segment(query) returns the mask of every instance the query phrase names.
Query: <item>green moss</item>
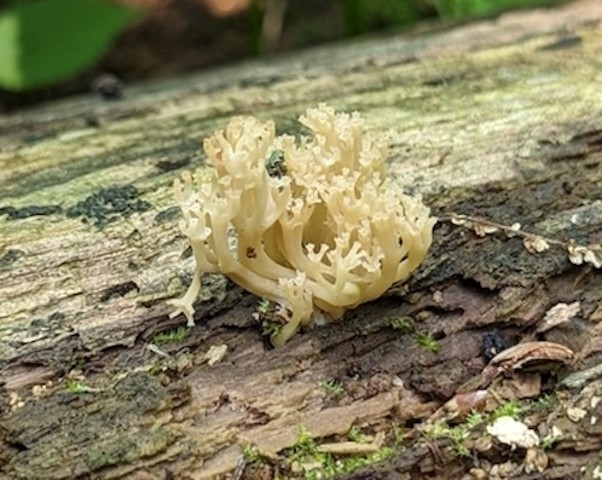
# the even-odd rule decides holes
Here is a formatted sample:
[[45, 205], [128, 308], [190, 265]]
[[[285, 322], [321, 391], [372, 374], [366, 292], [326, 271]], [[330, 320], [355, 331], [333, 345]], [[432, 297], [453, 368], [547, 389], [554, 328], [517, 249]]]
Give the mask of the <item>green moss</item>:
[[[457, 425], [451, 426], [446, 422], [442, 421], [428, 427], [425, 431], [425, 435], [433, 440], [440, 439], [445, 439], [449, 441], [451, 447], [455, 454], [461, 457], [465, 457], [470, 455], [470, 437], [482, 437], [484, 425], [488, 425], [494, 422], [498, 418], [504, 416], [509, 416], [516, 419], [528, 413], [550, 408], [556, 400], [555, 395], [551, 394], [545, 395], [536, 401], [520, 403], [514, 400], [508, 401], [499, 406], [492, 412], [487, 414], [479, 411], [474, 411], [468, 414], [463, 422]], [[558, 439], [550, 433], [542, 439], [540, 446], [544, 449], [550, 449]]]
[[480, 425], [486, 421], [486, 415], [481, 412], [477, 411], [472, 411], [466, 418], [466, 425], [469, 429], [473, 429]]
[[362, 441], [362, 437], [361, 432], [358, 427], [353, 426], [347, 433], [347, 438], [351, 441], [359, 442]]
[[243, 454], [245, 461], [247, 465], [251, 465], [259, 463], [261, 461], [261, 457], [256, 447], [250, 444], [243, 445]]
[[554, 445], [560, 438], [556, 437], [552, 434], [550, 433], [542, 438], [539, 445], [544, 451], [547, 450], [551, 449]]
[[500, 417], [507, 416], [517, 419], [524, 413], [525, 407], [520, 405], [516, 400], [510, 400], [505, 403], [497, 407], [492, 414], [492, 419], [494, 420]]
[[[294, 463], [301, 469], [304, 478], [308, 480], [319, 480], [333, 478], [339, 475], [352, 472], [358, 468], [365, 467], [388, 458], [400, 447], [396, 441], [394, 445], [384, 445], [375, 452], [367, 454], [339, 456], [319, 451], [319, 444], [305, 428], [300, 428], [296, 445], [285, 453], [287, 462]], [[360, 439], [362, 435], [358, 428], [352, 428], [348, 434], [349, 438]]]
[[[403, 430], [396, 430], [393, 435], [395, 440], [389, 444], [384, 445], [375, 452], [367, 454], [349, 455], [337, 455], [320, 451], [320, 444], [305, 427], [299, 429], [297, 440], [294, 446], [282, 452], [283, 458], [277, 460], [280, 472], [275, 478], [291, 478], [291, 472], [295, 472], [294, 477], [297, 478], [301, 475], [305, 480], [316, 480], [331, 479], [343, 474], [350, 473], [359, 468], [368, 466], [387, 458], [402, 447]], [[271, 463], [273, 459], [263, 458], [256, 448], [251, 445], [244, 445], [243, 454], [246, 464], [257, 466], [262, 462]], [[348, 440], [360, 443], [364, 440], [365, 436], [358, 427], [352, 427], [346, 435]]]
[[343, 385], [339, 382], [335, 380], [330, 380], [328, 381], [324, 381], [320, 382], [319, 386], [326, 391], [331, 394], [336, 396], [344, 394], [344, 389]]
[[434, 337], [429, 333], [418, 333], [417, 338], [418, 344], [427, 350], [433, 353], [437, 353], [440, 349], [440, 345]]
[[180, 342], [187, 338], [190, 334], [190, 328], [183, 326], [172, 329], [157, 334], [153, 337], [152, 342], [158, 345], [162, 344], [175, 343]]
[[558, 399], [555, 393], [551, 393], [542, 396], [538, 398], [533, 406], [535, 410], [547, 411], [554, 407], [558, 403]]
[[254, 318], [261, 324], [262, 334], [273, 338], [277, 336], [283, 326], [283, 319], [282, 315], [278, 313], [278, 304], [266, 299], [261, 299], [257, 304], [255, 309]]
[[414, 320], [411, 317], [403, 316], [395, 318], [389, 320], [389, 324], [393, 329], [408, 332], [414, 332], [415, 328]]
[[445, 422], [440, 422], [431, 427], [425, 432], [427, 437], [434, 440], [441, 439], [447, 439], [451, 444], [453, 450], [459, 457], [465, 457], [470, 455], [470, 451], [466, 444], [472, 430], [467, 423], [466, 423], [451, 427]]
[[67, 392], [75, 394], [90, 393], [96, 393], [100, 391], [100, 390], [90, 387], [79, 381], [72, 380], [68, 380], [65, 388]]
[[159, 360], [159, 361], [154, 362], [150, 367], [148, 371], [150, 375], [154, 376], [158, 375], [164, 371], [165, 371], [166, 367], [163, 362]]

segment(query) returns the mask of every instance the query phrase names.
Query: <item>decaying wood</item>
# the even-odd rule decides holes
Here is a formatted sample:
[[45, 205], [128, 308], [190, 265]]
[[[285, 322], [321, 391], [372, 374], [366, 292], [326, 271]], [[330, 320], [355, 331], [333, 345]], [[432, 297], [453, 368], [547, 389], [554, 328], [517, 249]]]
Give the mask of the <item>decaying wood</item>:
[[[506, 15], [498, 19], [426, 33], [345, 44], [227, 68], [165, 83], [131, 87], [123, 100], [111, 103], [87, 97], [41, 107], [0, 120], [0, 373], [2, 381], [0, 479], [119, 478], [209, 478], [230, 475], [239, 463], [245, 443], [253, 444], [268, 462], [296, 443], [301, 426], [313, 437], [336, 443], [353, 427], [389, 433], [429, 417], [488, 364], [483, 355], [483, 336], [495, 328], [507, 342], [550, 341], [575, 351], [568, 382], [556, 385], [555, 376], [506, 378], [497, 386], [499, 395], [554, 390], [560, 400], [537, 424], [542, 436], [554, 426], [564, 433], [544, 455], [548, 455], [547, 478], [591, 478], [602, 469], [602, 383], [598, 367], [602, 357], [602, 277], [598, 269], [570, 264], [566, 250], [556, 244], [541, 254], [528, 251], [521, 239], [493, 232], [483, 236], [444, 220], [437, 225], [430, 257], [410, 283], [391, 290], [385, 298], [348, 313], [342, 323], [301, 333], [282, 349], [270, 349], [253, 317], [256, 300], [220, 276], [209, 277], [197, 308], [197, 326], [182, 341], [157, 345], [156, 334], [185, 322], [168, 318], [167, 299], [183, 294], [193, 267], [178, 229], [171, 185], [179, 171], [204, 164], [199, 139], [224, 125], [230, 115], [247, 113], [275, 119], [281, 131], [300, 132], [295, 119], [306, 107], [325, 101], [342, 110], [360, 110], [371, 130], [385, 132], [391, 138], [391, 169], [396, 178], [421, 195], [441, 219], [452, 213], [485, 218], [503, 225], [521, 224], [522, 230], [583, 245], [602, 242], [602, 98], [600, 60], [602, 49], [602, 4], [585, 0], [554, 9]], [[416, 430], [405, 435], [406, 447], [382, 463], [351, 474], [346, 478], [449, 478], [509, 471], [513, 478], [542, 478], [520, 466], [521, 458], [494, 444], [483, 456], [458, 457], [441, 439], [430, 439]], [[537, 331], [547, 312], [560, 303], [573, 305], [571, 318]], [[228, 348], [222, 360], [210, 366], [206, 356], [211, 347]], [[430, 350], [418, 341], [418, 335], [438, 341]], [[410, 317], [416, 331], [397, 327]]]

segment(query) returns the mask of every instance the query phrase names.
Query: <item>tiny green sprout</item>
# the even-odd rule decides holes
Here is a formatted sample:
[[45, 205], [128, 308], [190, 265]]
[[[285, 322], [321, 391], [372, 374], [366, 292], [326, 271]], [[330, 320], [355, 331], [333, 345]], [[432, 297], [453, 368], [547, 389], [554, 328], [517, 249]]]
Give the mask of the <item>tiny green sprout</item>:
[[465, 423], [467, 427], [468, 428], [472, 430], [481, 424], [485, 422], [486, 419], [484, 414], [482, 412], [476, 411], [471, 411], [466, 418]]
[[257, 304], [256, 308], [256, 312], [262, 315], [266, 315], [270, 313], [273, 309], [272, 302], [271, 302], [267, 299], [261, 299]]
[[278, 304], [267, 299], [262, 299], [257, 303], [253, 317], [261, 324], [262, 334], [274, 338], [279, 334], [283, 326], [283, 318], [278, 309]]
[[164, 365], [162, 361], [155, 361], [150, 367], [148, 371], [150, 375], [154, 376], [158, 375], [166, 370], [166, 366]]
[[369, 455], [367, 460], [366, 465], [380, 461], [381, 461], [391, 456], [396, 450], [392, 447], [381, 447], [378, 451], [371, 455]]
[[344, 389], [343, 385], [339, 382], [335, 380], [329, 380], [327, 381], [323, 381], [319, 383], [319, 386], [325, 390], [329, 393], [336, 396], [344, 394]]
[[464, 457], [469, 456], [470, 452], [468, 448], [466, 447], [465, 442], [469, 438], [470, 432], [468, 429], [462, 426], [458, 426], [450, 429], [450, 434], [448, 438], [451, 440], [454, 450], [459, 456]]
[[176, 328], [161, 332], [158, 333], [153, 337], [152, 342], [158, 345], [163, 344], [180, 342], [187, 338], [190, 334], [190, 328], [183, 326], [181, 326]]
[[243, 447], [243, 454], [245, 461], [248, 465], [259, 463], [261, 459], [261, 457], [256, 447], [251, 444], [245, 444]]
[[352, 427], [351, 427], [347, 433], [347, 438], [351, 441], [358, 442], [358, 443], [362, 441], [362, 436], [361, 432], [358, 427], [354, 426]]
[[301, 465], [304, 471], [304, 478], [311, 480], [318, 480], [322, 478], [332, 478], [334, 470], [334, 463], [332, 455], [319, 451], [317, 442], [311, 436], [308, 430], [302, 426], [299, 430], [296, 444], [292, 448], [290, 457], [291, 462], [295, 462]]
[[[288, 463], [297, 467], [302, 473], [303, 478], [307, 480], [315, 480], [332, 479], [339, 475], [351, 472], [359, 468], [367, 466], [385, 459], [391, 456], [397, 448], [397, 444], [393, 446], [382, 445], [377, 451], [368, 454], [350, 455], [338, 455], [320, 451], [319, 444], [303, 426], [299, 431], [296, 444], [285, 452]], [[361, 443], [363, 439], [359, 428], [353, 426], [346, 435], [349, 440]]]
[[273, 321], [264, 321], [262, 324], [262, 331], [264, 335], [269, 335], [270, 337], [274, 337], [278, 335], [278, 334], [281, 330], [283, 326], [283, 324], [279, 322]]
[[391, 328], [407, 332], [411, 332], [415, 330], [415, 326], [414, 322], [412, 318], [407, 316], [403, 316], [401, 317], [394, 318], [389, 321]]
[[465, 444], [470, 435], [470, 430], [466, 424], [459, 425], [451, 428], [447, 423], [442, 422], [434, 425], [425, 432], [426, 436], [433, 439], [446, 439], [450, 441], [452, 448], [457, 455], [463, 457], [467, 456], [471, 453]]
[[519, 419], [520, 416], [523, 412], [523, 407], [519, 403], [514, 400], [511, 400], [497, 407], [491, 415], [493, 420], [505, 416], [509, 416], [515, 419]]
[[396, 427], [393, 433], [394, 435], [394, 447], [399, 448], [403, 447], [405, 440], [406, 432], [404, 428], [402, 427]]
[[437, 353], [440, 349], [440, 345], [434, 337], [429, 333], [424, 334], [419, 332], [417, 335], [417, 340], [420, 346], [433, 353]]
[[316, 441], [312, 438], [308, 430], [304, 426], [300, 426], [298, 434], [296, 443], [293, 449], [293, 453], [292, 457], [296, 459], [300, 458], [306, 455], [314, 455], [317, 451], [317, 445]]
[[550, 409], [555, 405], [557, 401], [557, 396], [553, 393], [549, 393], [551, 394], [546, 394], [538, 398], [534, 406], [536, 410], [541, 410], [546, 411]]
[[68, 380], [66, 384], [66, 391], [73, 394], [92, 393], [96, 393], [101, 390], [90, 387], [79, 381], [73, 380]]
[[552, 434], [549, 434], [547, 435], [541, 439], [540, 443], [540, 447], [544, 450], [548, 450], [552, 448], [555, 443], [560, 439]]
[[429, 426], [429, 428], [425, 430], [425, 434], [428, 438], [433, 439], [445, 438], [449, 435], [450, 429], [446, 422], [441, 422], [433, 425]]

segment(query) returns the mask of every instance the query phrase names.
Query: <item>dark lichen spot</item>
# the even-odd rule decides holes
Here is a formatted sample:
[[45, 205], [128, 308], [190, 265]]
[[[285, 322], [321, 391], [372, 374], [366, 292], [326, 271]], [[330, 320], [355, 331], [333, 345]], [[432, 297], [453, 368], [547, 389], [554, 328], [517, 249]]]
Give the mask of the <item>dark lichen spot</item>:
[[185, 167], [190, 163], [191, 159], [188, 157], [182, 157], [184, 158], [169, 160], [162, 160], [158, 161], [155, 165], [157, 168], [163, 172], [167, 172], [179, 169]]
[[[92, 471], [123, 463], [133, 464], [166, 452], [168, 447], [174, 443], [181, 434], [174, 428], [157, 422], [166, 412], [177, 408], [190, 399], [191, 389], [187, 383], [175, 381], [165, 387], [158, 378], [142, 371], [129, 373], [124, 379], [99, 386], [98, 392], [88, 395], [74, 395], [64, 389], [55, 390], [39, 402], [28, 402], [21, 408], [7, 413], [2, 419], [2, 432], [4, 443], [12, 445], [19, 444], [25, 447], [19, 455], [5, 456], [5, 462], [2, 466], [6, 478], [25, 479], [60, 478], [93, 478]], [[61, 451], [76, 452], [71, 456], [57, 455]]]
[[109, 466], [125, 463], [130, 463], [142, 458], [150, 457], [166, 450], [166, 448], [176, 440], [178, 435], [174, 429], [162, 427], [153, 430], [134, 427], [131, 432], [125, 432], [115, 436], [109, 440], [105, 439], [101, 440], [96, 444], [92, 445], [90, 449], [85, 452], [85, 463], [91, 471], [99, 470]]
[[255, 77], [243, 78], [238, 81], [238, 86], [241, 88], [245, 88], [263, 86], [263, 87], [268, 86], [280, 80], [281, 76], [275, 75], [267, 75], [269, 76]]
[[61, 206], [57, 205], [33, 205], [17, 208], [10, 206], [0, 207], [0, 215], [6, 215], [8, 219], [12, 220], [23, 219], [34, 216], [43, 216], [61, 213], [63, 210]]
[[287, 169], [284, 160], [284, 152], [281, 150], [274, 150], [266, 161], [265, 166], [268, 173], [271, 177], [279, 178], [287, 174]]
[[482, 354], [486, 361], [489, 361], [502, 351], [510, 347], [511, 345], [501, 334], [499, 331], [495, 329], [487, 332], [483, 335]]
[[582, 40], [580, 36], [568, 36], [543, 46], [539, 49], [546, 51], [561, 50], [561, 49], [572, 48], [576, 46], [581, 44]]
[[138, 285], [134, 281], [130, 281], [124, 283], [118, 284], [108, 288], [103, 291], [100, 300], [101, 303], [109, 300], [116, 297], [121, 297], [125, 296], [129, 292], [134, 290], [139, 291]]
[[424, 81], [422, 83], [423, 86], [432, 87], [436, 87], [447, 86], [452, 83], [458, 80], [458, 77], [448, 76], [438, 76], [431, 78]]
[[7, 249], [4, 254], [0, 258], [0, 268], [4, 268], [9, 266], [23, 256], [26, 253], [17, 249]]
[[149, 203], [138, 198], [139, 194], [138, 190], [132, 185], [110, 187], [102, 190], [89, 196], [84, 200], [69, 208], [66, 214], [69, 217], [81, 217], [84, 222], [91, 221], [95, 226], [100, 228], [116, 220], [120, 217], [126, 218], [137, 212], [142, 212], [148, 210], [151, 206]]
[[51, 135], [50, 133], [41, 131], [35, 131], [27, 133], [22, 137], [22, 141], [27, 144], [33, 144], [41, 141], [45, 139], [50, 137]]
[[64, 313], [57, 311], [49, 315], [48, 318], [51, 321], [57, 322], [58, 321], [62, 321], [66, 318], [65, 317]]
[[100, 121], [98, 117], [96, 115], [92, 114], [86, 114], [84, 118], [84, 123], [86, 127], [93, 128], [98, 128], [100, 125]]
[[173, 206], [161, 211], [155, 216], [154, 220], [158, 223], [162, 223], [172, 221], [178, 218], [180, 210], [178, 206]]
[[188, 258], [192, 257], [193, 253], [192, 247], [190, 246], [188, 246], [182, 253], [180, 257], [181, 260], [184, 260]]
[[29, 327], [30, 334], [36, 335], [42, 333], [54, 332], [61, 329], [65, 322], [66, 317], [64, 313], [59, 311], [55, 311], [46, 317], [41, 318], [39, 317], [32, 320]]

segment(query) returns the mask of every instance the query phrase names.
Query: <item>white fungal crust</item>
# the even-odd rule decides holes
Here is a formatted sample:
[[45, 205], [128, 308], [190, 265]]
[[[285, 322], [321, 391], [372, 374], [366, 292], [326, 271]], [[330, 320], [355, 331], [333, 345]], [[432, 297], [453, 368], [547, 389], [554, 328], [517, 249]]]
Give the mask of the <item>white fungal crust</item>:
[[321, 105], [308, 111], [299, 119], [314, 135], [299, 141], [288, 135], [275, 137], [275, 124], [250, 117], [233, 117], [224, 131], [218, 131], [204, 141], [204, 149], [214, 169], [209, 177], [201, 168], [193, 175], [186, 171], [175, 183], [176, 198], [183, 213], [181, 230], [189, 239], [197, 265], [194, 280], [185, 296], [173, 302], [177, 309], [174, 315], [184, 313], [192, 324], [193, 302], [201, 288], [200, 275], [205, 272], [221, 272], [252, 293], [280, 304], [288, 323], [271, 339], [278, 345], [285, 343], [301, 326], [310, 324], [314, 307], [324, 311], [334, 319], [340, 318], [345, 310], [381, 296], [393, 283], [405, 280], [422, 262], [431, 243], [434, 220], [420, 199], [407, 196], [387, 181], [385, 172], [386, 146], [382, 138], [365, 136], [359, 114], [336, 113], [331, 107]]

